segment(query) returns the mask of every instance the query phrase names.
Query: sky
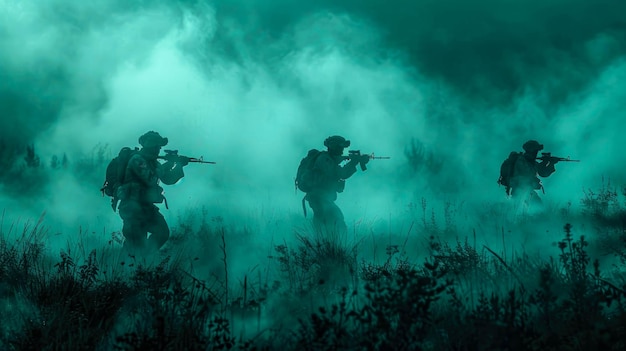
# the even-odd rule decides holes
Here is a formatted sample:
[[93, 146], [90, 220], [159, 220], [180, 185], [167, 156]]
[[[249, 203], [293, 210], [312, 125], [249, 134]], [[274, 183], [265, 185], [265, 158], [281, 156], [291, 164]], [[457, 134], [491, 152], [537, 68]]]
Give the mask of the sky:
[[[352, 148], [392, 159], [370, 161], [367, 171], [352, 176], [338, 201], [349, 222], [400, 220], [408, 205], [426, 198], [433, 204], [449, 201], [466, 204], [468, 209], [504, 201], [504, 190], [496, 185], [500, 163], [527, 140], [538, 139], [552, 154], [580, 159], [580, 163], [557, 164], [557, 172], [545, 181], [547, 203], [578, 205], [583, 189], [600, 187], [606, 180], [621, 186], [626, 175], [621, 134], [626, 123], [623, 103], [626, 99], [626, 3], [619, 0], [478, 0], [470, 2], [455, 0], [336, 0], [294, 1], [282, 0], [150, 1], [97, 0], [86, 3], [66, 0], [34, 1], [0, 1], [0, 162], [5, 170], [0, 177], [0, 206], [5, 214], [4, 223], [37, 218], [44, 212], [53, 232], [68, 236], [85, 229], [96, 232], [118, 230], [122, 223], [98, 191], [104, 176], [101, 163], [94, 163], [99, 150], [109, 159], [123, 146], [138, 146], [137, 137], [152, 129], [170, 140], [167, 148], [178, 149], [181, 154], [218, 162], [214, 165], [188, 165], [183, 181], [166, 189], [170, 210], [163, 210], [171, 225], [187, 210], [207, 207], [210, 215], [247, 223], [278, 221], [302, 225], [301, 194], [294, 191], [293, 180], [298, 163], [310, 148], [322, 148], [325, 137], [339, 134], [351, 140]], [[434, 161], [410, 168], [404, 151], [416, 144]], [[48, 167], [51, 157], [64, 155], [83, 171], [53, 172]], [[26, 171], [23, 157], [29, 145], [34, 147], [44, 169]]]

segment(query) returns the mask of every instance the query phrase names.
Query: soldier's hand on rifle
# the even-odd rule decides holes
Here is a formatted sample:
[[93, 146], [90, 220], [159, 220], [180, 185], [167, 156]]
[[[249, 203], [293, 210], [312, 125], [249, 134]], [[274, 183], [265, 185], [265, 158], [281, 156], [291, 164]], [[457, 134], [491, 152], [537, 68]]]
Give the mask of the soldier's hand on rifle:
[[368, 155], [361, 155], [360, 162], [360, 163], [364, 165], [368, 163], [370, 160], [370, 156]]
[[187, 166], [189, 162], [189, 158], [184, 156], [179, 156], [176, 161], [176, 163], [180, 165], [182, 167]]
[[351, 163], [355, 164], [360, 162], [360, 155], [358, 154], [351, 153], [347, 158]]

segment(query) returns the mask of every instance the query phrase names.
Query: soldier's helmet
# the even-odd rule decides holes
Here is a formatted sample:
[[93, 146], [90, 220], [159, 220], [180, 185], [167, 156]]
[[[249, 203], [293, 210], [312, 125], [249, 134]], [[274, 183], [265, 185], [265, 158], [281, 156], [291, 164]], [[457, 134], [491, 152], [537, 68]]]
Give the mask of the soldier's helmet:
[[350, 146], [350, 141], [341, 136], [335, 135], [336, 136], [331, 136], [324, 140], [324, 146], [325, 146], [329, 148], [336, 148], [340, 147], [341, 148], [345, 148]]
[[523, 149], [527, 152], [537, 152], [543, 149], [545, 147], [544, 146], [535, 140], [529, 140], [522, 145]]
[[158, 133], [154, 131], [150, 131], [140, 136], [138, 141], [141, 146], [145, 148], [146, 147], [157, 147], [155, 146], [162, 147], [168, 144], [168, 139], [163, 137]]

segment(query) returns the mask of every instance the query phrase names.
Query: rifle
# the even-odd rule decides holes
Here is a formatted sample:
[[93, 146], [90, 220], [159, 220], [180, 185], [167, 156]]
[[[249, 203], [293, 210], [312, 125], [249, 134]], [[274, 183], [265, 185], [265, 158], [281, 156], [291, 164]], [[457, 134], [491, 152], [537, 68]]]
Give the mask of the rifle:
[[196, 158], [184, 156], [178, 154], [178, 150], [164, 150], [165, 154], [164, 156], [159, 156], [156, 158], [161, 159], [173, 162], [182, 162], [186, 161], [188, 163], [199, 163], [212, 164], [216, 164], [216, 162], [210, 161], [204, 161], [202, 155], [200, 158]]
[[541, 160], [545, 162], [550, 162], [551, 164], [555, 164], [558, 162], [580, 162], [580, 160], [573, 160], [568, 156], [567, 158], [552, 156], [551, 157], [551, 153], [547, 152], [541, 152], [542, 156], [535, 159], [540, 160]]
[[388, 156], [374, 156], [374, 153], [368, 154], [361, 154], [360, 150], [350, 150], [348, 151], [349, 155], [347, 156], [343, 156], [344, 160], [350, 160], [355, 159], [359, 160], [360, 167], [363, 172], [367, 169], [365, 162], [365, 160], [376, 159], [390, 159], [390, 157]]

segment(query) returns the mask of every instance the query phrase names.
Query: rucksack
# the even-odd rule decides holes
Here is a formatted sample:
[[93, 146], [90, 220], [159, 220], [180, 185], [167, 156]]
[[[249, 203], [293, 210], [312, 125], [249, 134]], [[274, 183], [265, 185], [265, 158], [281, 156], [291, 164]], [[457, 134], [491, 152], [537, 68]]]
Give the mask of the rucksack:
[[509, 155], [507, 159], [502, 162], [500, 169], [500, 176], [497, 183], [504, 186], [508, 195], [510, 192], [511, 185], [510, 181], [513, 176], [515, 164], [517, 160], [522, 154], [521, 152], [517, 152], [513, 151]]
[[111, 160], [106, 169], [105, 180], [101, 189], [102, 194], [112, 197], [115, 203], [111, 202], [114, 207], [114, 211], [117, 203], [117, 188], [124, 183], [124, 177], [128, 163], [131, 157], [138, 152], [138, 148], [132, 149], [129, 147], [123, 147], [119, 152], [117, 156]]
[[322, 152], [316, 149], [310, 149], [307, 154], [301, 161], [298, 167], [296, 176], [295, 180], [295, 184], [296, 188], [304, 192], [309, 192], [313, 190], [317, 185], [318, 180], [316, 178], [313, 173], [313, 169], [315, 162], [317, 158]]

